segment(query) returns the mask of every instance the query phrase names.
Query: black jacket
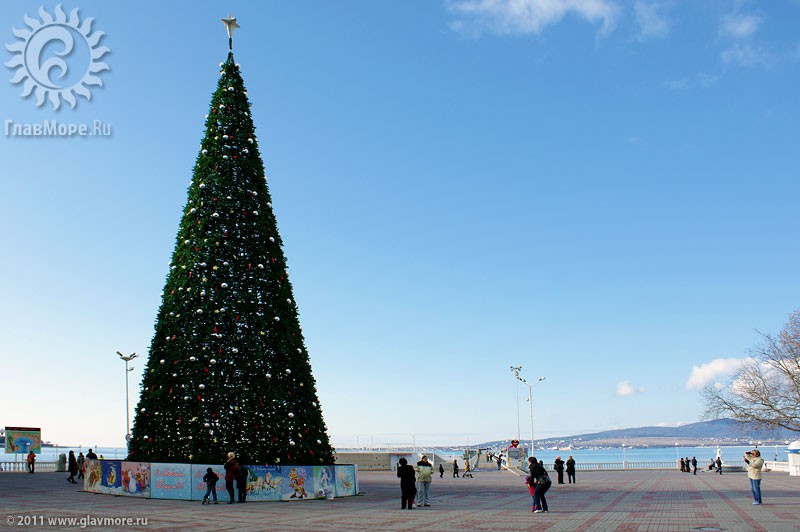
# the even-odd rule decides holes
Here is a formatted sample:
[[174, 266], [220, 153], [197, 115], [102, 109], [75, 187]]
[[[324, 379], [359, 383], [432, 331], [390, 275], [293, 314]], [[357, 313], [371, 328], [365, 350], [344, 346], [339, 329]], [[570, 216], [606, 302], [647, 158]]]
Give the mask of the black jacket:
[[414, 488], [416, 479], [415, 475], [415, 471], [413, 466], [406, 464], [398, 467], [397, 473], [397, 477], [401, 479], [401, 488], [407, 489]]
[[529, 471], [531, 478], [535, 480], [538, 483], [542, 483], [542, 484], [551, 482], [548, 474], [543, 466], [538, 463], [539, 462], [534, 461], [530, 466]]

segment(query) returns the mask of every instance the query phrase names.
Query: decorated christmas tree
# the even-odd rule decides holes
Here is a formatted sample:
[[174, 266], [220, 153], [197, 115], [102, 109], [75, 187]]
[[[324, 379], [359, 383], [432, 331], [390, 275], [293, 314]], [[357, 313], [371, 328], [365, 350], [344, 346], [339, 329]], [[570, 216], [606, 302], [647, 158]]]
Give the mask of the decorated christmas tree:
[[[212, 99], [205, 129], [158, 314], [129, 446], [129, 460], [158, 462], [219, 463], [232, 450], [249, 463], [284, 464], [333, 464], [333, 456], [316, 391], [269, 192], [244, 83], [231, 51], [221, 67], [220, 78]], [[236, 19], [224, 19], [230, 36]]]

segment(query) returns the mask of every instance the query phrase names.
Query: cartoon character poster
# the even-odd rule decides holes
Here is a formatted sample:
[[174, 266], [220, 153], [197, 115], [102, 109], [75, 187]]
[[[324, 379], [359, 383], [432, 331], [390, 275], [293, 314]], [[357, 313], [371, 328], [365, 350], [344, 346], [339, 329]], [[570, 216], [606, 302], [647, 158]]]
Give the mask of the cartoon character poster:
[[[122, 487], [122, 460], [93, 460], [87, 461], [86, 474], [87, 480], [86, 484], [90, 485], [89, 491], [108, 494], [119, 495], [124, 495]], [[99, 481], [93, 476], [96, 471], [95, 464], [99, 464]]]
[[284, 480], [281, 476], [281, 468], [272, 466], [247, 465], [243, 467], [247, 470], [246, 488], [248, 500], [258, 501], [281, 500], [281, 486]]
[[100, 460], [86, 460], [85, 465], [84, 486], [84, 490], [89, 492], [102, 493], [101, 476], [102, 478], [102, 469]]
[[302, 500], [314, 497], [314, 475], [313, 466], [286, 466], [282, 468], [283, 479], [283, 493], [282, 500]]
[[121, 465], [121, 477], [122, 493], [125, 495], [143, 497], [149, 498], [151, 490], [151, 476], [150, 463], [138, 462], [130, 462], [124, 461]]
[[358, 493], [358, 489], [356, 477], [356, 467], [353, 465], [335, 465], [336, 475], [336, 497], [354, 496]]
[[331, 466], [314, 466], [314, 497], [319, 498], [331, 498], [335, 496], [335, 480], [333, 471], [335, 467]]
[[[225, 471], [223, 465], [219, 464], [212, 464], [198, 465], [191, 465], [191, 477], [189, 481], [190, 494], [185, 497], [173, 493], [169, 496], [164, 498], [180, 499], [202, 500], [207, 490], [207, 485], [203, 479], [206, 474], [209, 467], [216, 473], [219, 478], [215, 486], [215, 491], [217, 495], [217, 499], [224, 502], [228, 500], [228, 496], [225, 485]], [[171, 464], [172, 467], [180, 465], [178, 464]]]

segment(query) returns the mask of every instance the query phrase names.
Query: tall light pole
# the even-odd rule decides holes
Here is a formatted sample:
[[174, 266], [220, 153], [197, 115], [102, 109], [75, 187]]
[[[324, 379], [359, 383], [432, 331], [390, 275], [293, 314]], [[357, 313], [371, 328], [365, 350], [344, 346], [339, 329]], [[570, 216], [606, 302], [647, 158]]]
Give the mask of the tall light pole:
[[514, 367], [516, 366], [510, 366], [510, 369], [514, 375], [516, 379], [516, 408], [517, 430], [517, 440], [519, 441], [521, 437], [520, 428], [520, 423], [519, 400], [519, 380], [521, 380], [519, 376], [520, 371], [522, 370], [522, 366]]
[[125, 361], [125, 376], [126, 418], [126, 443], [129, 443], [131, 436], [130, 431], [129, 408], [129, 387], [128, 382], [129, 380], [128, 375], [134, 368], [128, 366], [129, 362], [138, 356], [135, 352], [127, 356], [118, 351], [117, 352], [121, 360]]
[[[530, 456], [534, 456], [534, 433], [533, 410], [532, 389], [534, 383], [530, 383], [525, 379], [517, 374], [516, 377], [518, 381], [523, 383], [528, 387], [529, 393], [528, 398], [530, 414], [531, 432], [531, 452]], [[542, 382], [547, 377], [541, 377], [535, 382]]]

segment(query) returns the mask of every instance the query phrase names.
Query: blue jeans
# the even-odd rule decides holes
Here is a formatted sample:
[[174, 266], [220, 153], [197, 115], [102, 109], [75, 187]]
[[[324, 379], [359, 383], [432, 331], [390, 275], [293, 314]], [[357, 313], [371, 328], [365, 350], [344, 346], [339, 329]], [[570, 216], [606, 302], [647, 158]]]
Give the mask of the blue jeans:
[[205, 495], [204, 496], [204, 500], [209, 500], [209, 497], [213, 495], [213, 500], [217, 502], [216, 485], [217, 484], [207, 484], [207, 490]]
[[751, 490], [754, 498], [754, 502], [761, 503], [762, 501], [760, 484], [762, 479], [755, 480], [757, 479], [750, 479]]
[[546, 499], [545, 494], [551, 486], [551, 482], [544, 483], [537, 483], [536, 487], [534, 491], [533, 500], [534, 507], [538, 507], [544, 511], [548, 511], [548, 507]]
[[424, 504], [429, 504], [429, 491], [431, 482], [424, 482], [420, 481], [422, 482], [418, 482], [418, 491], [416, 501], [418, 506]]

